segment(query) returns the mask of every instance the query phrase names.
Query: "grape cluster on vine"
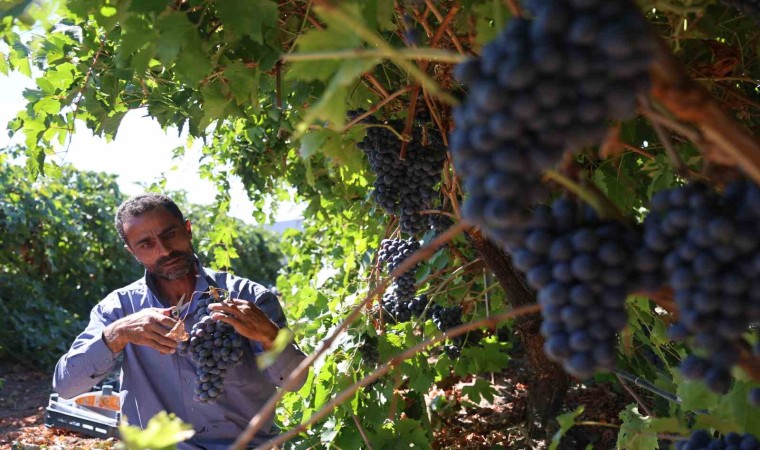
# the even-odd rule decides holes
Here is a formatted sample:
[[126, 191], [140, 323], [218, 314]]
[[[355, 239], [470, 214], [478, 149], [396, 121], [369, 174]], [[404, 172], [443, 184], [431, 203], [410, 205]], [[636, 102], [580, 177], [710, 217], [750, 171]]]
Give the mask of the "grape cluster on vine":
[[724, 194], [720, 195], [706, 185], [693, 184], [658, 193], [652, 200], [651, 212], [645, 221], [644, 248], [647, 258], [637, 258], [637, 266], [656, 267], [663, 275], [668, 285], [673, 288], [675, 300], [679, 309], [679, 321], [671, 329], [671, 337], [677, 340], [690, 339], [692, 344], [703, 356], [691, 355], [682, 362], [681, 369], [683, 376], [690, 379], [703, 379], [714, 392], [724, 393], [729, 390], [732, 378], [731, 369], [740, 359], [743, 336], [751, 323], [760, 319], [760, 196], [760, 188], [749, 182], [738, 182], [728, 186]]
[[631, 1], [573, 0], [532, 0], [528, 6], [534, 19], [512, 19], [496, 39], [484, 47], [481, 56], [458, 66], [455, 74], [469, 90], [467, 98], [454, 112], [456, 127], [451, 135], [450, 146], [456, 167], [468, 195], [463, 207], [463, 215], [472, 222], [479, 224], [490, 237], [503, 245], [514, 245], [515, 229], [528, 219], [528, 207], [546, 200], [547, 192], [540, 178], [543, 171], [556, 165], [563, 153], [601, 142], [607, 131], [606, 119], [626, 119], [635, 113], [637, 95], [649, 86], [648, 68], [653, 55], [653, 41], [648, 33], [646, 21]]
[[369, 366], [373, 367], [377, 365], [379, 361], [378, 341], [376, 337], [365, 334], [362, 334], [360, 344], [358, 347], [358, 351], [361, 356], [363, 363]]
[[638, 231], [616, 223], [599, 219], [594, 211], [565, 199], [558, 199], [550, 207], [539, 207], [534, 211], [521, 245], [513, 251], [513, 261], [516, 267], [525, 273], [528, 283], [538, 292], [537, 297], [542, 309], [543, 322], [540, 330], [546, 339], [544, 349], [549, 358], [561, 363], [567, 372], [580, 378], [590, 377], [597, 370], [613, 370], [615, 362], [616, 335], [627, 323], [625, 301], [634, 269], [629, 256], [638, 239]]
[[714, 438], [707, 432], [703, 430], [698, 430], [691, 435], [688, 440], [677, 441], [675, 445], [675, 450], [760, 450], [760, 442], [752, 435], [748, 433], [742, 434], [731, 432], [722, 437]]
[[[435, 186], [439, 183], [446, 154], [440, 134], [435, 129], [413, 126], [410, 139], [407, 143], [405, 159], [401, 159], [402, 140], [398, 138], [404, 132], [405, 124], [400, 120], [391, 120], [383, 123], [371, 116], [362, 121], [368, 126], [366, 137], [356, 145], [367, 155], [372, 169], [375, 174], [373, 197], [377, 204], [391, 214], [399, 216], [401, 229], [411, 235], [415, 235], [427, 229], [426, 220], [420, 212], [429, 209], [436, 194]], [[359, 111], [349, 113], [349, 117], [359, 116]]]
[[209, 297], [202, 297], [198, 302], [198, 308], [194, 316], [197, 321], [193, 326], [189, 334], [189, 340], [179, 343], [177, 352], [181, 355], [189, 354], [196, 367], [196, 382], [194, 400], [204, 403], [215, 403], [220, 395], [224, 392], [224, 379], [228, 370], [233, 368], [242, 362], [244, 340], [229, 324], [212, 319], [209, 313], [208, 306], [215, 301]]

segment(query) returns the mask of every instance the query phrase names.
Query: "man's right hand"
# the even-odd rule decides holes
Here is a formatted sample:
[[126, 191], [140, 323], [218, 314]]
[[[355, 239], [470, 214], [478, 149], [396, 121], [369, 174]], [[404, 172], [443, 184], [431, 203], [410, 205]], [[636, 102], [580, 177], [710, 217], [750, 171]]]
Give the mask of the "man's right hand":
[[148, 308], [127, 316], [107, 326], [103, 332], [103, 338], [106, 345], [114, 354], [122, 351], [128, 343], [147, 346], [165, 354], [170, 354], [175, 352], [178, 343], [173, 339], [166, 336], [177, 321], [171, 317], [171, 308]]

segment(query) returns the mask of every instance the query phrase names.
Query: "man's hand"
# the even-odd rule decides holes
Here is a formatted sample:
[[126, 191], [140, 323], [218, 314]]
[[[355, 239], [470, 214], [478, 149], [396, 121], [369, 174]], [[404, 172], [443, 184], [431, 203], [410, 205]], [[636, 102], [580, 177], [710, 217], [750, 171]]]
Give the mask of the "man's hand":
[[212, 318], [232, 325], [239, 334], [249, 339], [261, 342], [265, 350], [269, 350], [278, 334], [279, 328], [263, 311], [252, 303], [244, 300], [236, 299], [230, 299], [220, 303], [213, 303], [208, 306]]
[[164, 354], [170, 354], [175, 352], [178, 343], [167, 335], [177, 321], [171, 317], [171, 308], [148, 308], [127, 316], [111, 324], [104, 329], [103, 336], [106, 345], [112, 352], [117, 353], [122, 351], [128, 343], [150, 347]]

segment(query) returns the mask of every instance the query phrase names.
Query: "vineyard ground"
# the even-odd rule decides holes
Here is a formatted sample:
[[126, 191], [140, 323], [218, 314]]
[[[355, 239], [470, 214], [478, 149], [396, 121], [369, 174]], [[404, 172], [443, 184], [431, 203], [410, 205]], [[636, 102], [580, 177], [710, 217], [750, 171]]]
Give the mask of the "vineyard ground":
[[[474, 382], [474, 377], [455, 379], [432, 390], [431, 395], [440, 395], [452, 400], [443, 413], [433, 418], [440, 423], [433, 444], [433, 449], [531, 449], [546, 448], [545, 443], [530, 441], [525, 437], [521, 423], [530, 382], [522, 368], [519, 359], [513, 359], [514, 364], [500, 373], [480, 375], [485, 381], [492, 382], [497, 394], [492, 402], [483, 400], [476, 406], [465, 407], [466, 400], [461, 390]], [[111, 449], [115, 442], [92, 438], [66, 430], [46, 428], [44, 424], [45, 408], [51, 388], [51, 375], [0, 359], [0, 378], [4, 378], [4, 385], [0, 391], [0, 449], [10, 449], [14, 443], [22, 444], [18, 448], [31, 450], [41, 448], [59, 450], [76, 448], [81, 450], [98, 449]], [[619, 424], [618, 413], [631, 399], [624, 393], [615, 392], [609, 385], [600, 384], [591, 386], [575, 385], [568, 394], [566, 410], [572, 410], [581, 404], [585, 405], [585, 411], [579, 419]], [[596, 450], [614, 448], [617, 433], [614, 428], [585, 427], [572, 429], [559, 448], [571, 449], [590, 441]]]

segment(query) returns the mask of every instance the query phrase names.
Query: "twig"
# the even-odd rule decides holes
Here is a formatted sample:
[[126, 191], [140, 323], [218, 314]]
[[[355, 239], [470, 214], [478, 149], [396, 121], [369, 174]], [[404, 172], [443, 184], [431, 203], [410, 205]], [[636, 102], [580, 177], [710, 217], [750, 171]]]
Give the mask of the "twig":
[[373, 447], [370, 442], [367, 435], [356, 414], [352, 414], [352, 417], [360, 433], [360, 434], [364, 441], [367, 446], [368, 450], [373, 450]]
[[103, 52], [107, 36], [105, 33], [101, 38], [100, 45], [93, 59], [92, 63], [88, 69], [82, 84], [77, 93], [77, 100], [76, 100], [70, 124], [67, 128], [68, 134], [68, 140], [65, 153], [68, 153], [72, 140], [73, 139], [75, 123], [81, 103], [84, 97], [84, 92], [94, 71], [100, 56]]
[[513, 16], [519, 18], [523, 17], [523, 14], [521, 9], [516, 0], [505, 0], [505, 3], [507, 7], [512, 15]]
[[402, 352], [361, 380], [338, 394], [318, 411], [311, 415], [308, 419], [289, 431], [259, 446], [255, 450], [264, 450], [272, 448], [286, 442], [294, 436], [320, 420], [328, 414], [337, 406], [348, 400], [358, 389], [364, 387], [378, 379], [399, 363], [414, 356], [426, 348], [450, 338], [462, 335], [471, 330], [478, 328], [493, 328], [505, 320], [538, 312], [541, 309], [539, 305], [535, 304], [522, 307], [494, 316], [458, 326], [438, 336], [418, 344]]
[[392, 94], [388, 95], [382, 100], [374, 104], [374, 106], [364, 113], [358, 116], [347, 124], [344, 127], [342, 131], [344, 131], [350, 128], [373, 114], [380, 109], [385, 105], [396, 98], [404, 94], [412, 88], [408, 86], [396, 91]]
[[651, 121], [654, 122], [660, 123], [688, 139], [700, 148], [704, 145], [703, 139], [700, 133], [675, 120], [670, 118], [651, 108], [642, 105], [640, 108], [640, 112]]
[[[453, 44], [456, 48], [459, 53], [464, 54], [468, 54], [464, 48], [455, 33], [448, 27], [446, 27], [446, 32], [449, 36]], [[434, 14], [440, 23], [444, 23], [444, 17], [434, 4], [433, 0], [425, 0], [426, 5], [429, 10]]]
[[[673, 145], [671, 140], [660, 123], [656, 121], [650, 121], [653, 127], [657, 136], [664, 148], [668, 157], [670, 160], [674, 170], [675, 174], [682, 178], [688, 178], [688, 168], [678, 154]], [[651, 107], [650, 103], [645, 96], [641, 96], [640, 99], [641, 103]]]
[[387, 98], [389, 95], [388, 91], [384, 87], [376, 78], [372, 73], [366, 73], [362, 76], [368, 80], [373, 87], [377, 90], [382, 98]]
[[317, 359], [328, 350], [342, 332], [359, 317], [364, 307], [373, 299], [385, 291], [390, 279], [397, 278], [420, 262], [432, 256], [438, 248], [463, 231], [464, 226], [461, 222], [451, 227], [428, 244], [409, 256], [394, 270], [366, 295], [363, 301], [353, 309], [349, 315], [331, 335], [321, 341], [321, 345], [315, 352], [304, 359], [287, 378], [279, 390], [273, 395], [269, 399], [249, 422], [246, 428], [238, 437], [231, 448], [235, 450], [243, 450], [255, 435], [264, 423], [264, 419], [274, 413], [278, 402], [282, 399], [287, 391], [296, 388], [302, 376]]
[[648, 152], [635, 146], [622, 142], [621, 145], [626, 149], [652, 160], [655, 159], [655, 156]]
[[287, 62], [300, 61], [336, 60], [349, 59], [368, 59], [377, 58], [388, 59], [397, 58], [407, 60], [422, 60], [456, 64], [465, 61], [466, 57], [460, 54], [441, 49], [433, 48], [412, 48], [400, 49], [388, 48], [386, 49], [351, 49], [311, 52], [299, 52], [286, 54], [282, 55], [282, 60]]
[[[402, 134], [404, 137], [401, 144], [399, 160], [404, 161], [406, 158], [406, 152], [408, 144], [410, 140], [411, 130], [413, 125], [418, 96], [420, 89], [420, 85], [416, 84], [413, 89], [409, 103], [409, 108], [405, 122], [405, 126]], [[423, 70], [428, 66], [425, 64]]]
[[656, 417], [643, 401], [627, 384], [620, 375], [616, 373], [615, 375], [620, 383], [623, 387], [634, 399], [645, 412], [647, 416], [652, 417]]

